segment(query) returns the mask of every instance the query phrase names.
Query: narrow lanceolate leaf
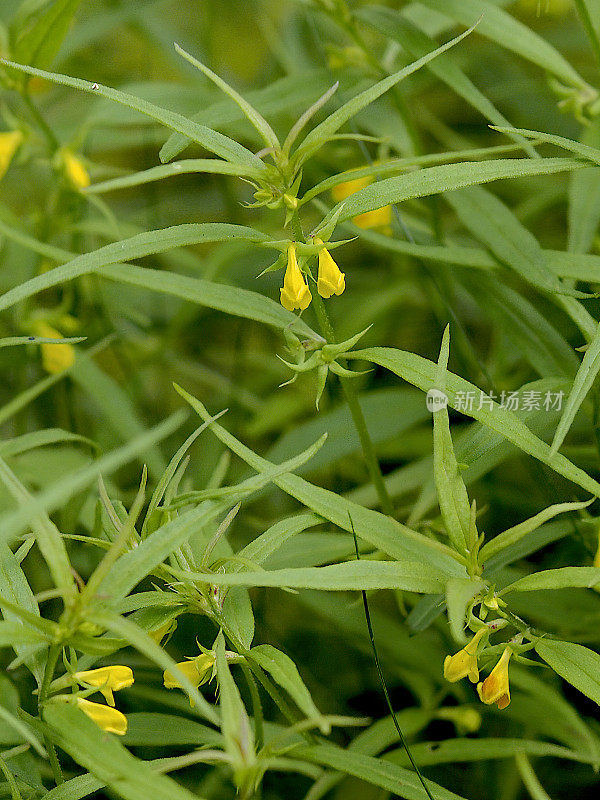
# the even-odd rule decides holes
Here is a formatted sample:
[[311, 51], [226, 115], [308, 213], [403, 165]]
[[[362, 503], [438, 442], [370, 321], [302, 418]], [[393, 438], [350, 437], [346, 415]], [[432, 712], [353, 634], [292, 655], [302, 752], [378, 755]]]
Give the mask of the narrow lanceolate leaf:
[[573, 422], [578, 411], [592, 387], [600, 370], [600, 325], [596, 331], [593, 339], [585, 353], [580, 367], [575, 377], [572, 388], [567, 398], [561, 418], [555, 433], [551, 448], [552, 455], [558, 452]]
[[482, 547], [479, 555], [483, 563], [506, 548], [514, 545], [530, 533], [546, 523], [555, 516], [566, 512], [580, 510], [588, 506], [592, 501], [585, 502], [563, 503], [553, 505], [543, 510], [536, 515], [500, 533]]
[[96, 82], [84, 80], [42, 70], [20, 64], [1, 58], [0, 63], [30, 75], [38, 76], [52, 82], [64, 85], [106, 98], [153, 118], [167, 127], [182, 134], [225, 160], [261, 170], [263, 165], [259, 158], [244, 147], [228, 137], [203, 125], [196, 123], [177, 113], [157, 106], [147, 101], [124, 92], [104, 86]]
[[399, 82], [420, 69], [442, 53], [454, 46], [472, 32], [473, 28], [469, 28], [468, 30], [409, 65], [380, 81], [368, 89], [354, 97], [334, 112], [325, 120], [310, 131], [298, 149], [298, 154], [304, 156], [309, 154], [318, 147], [358, 113]]
[[238, 769], [251, 764], [255, 759], [255, 749], [253, 731], [245, 708], [226, 659], [224, 638], [221, 631], [217, 638], [215, 646], [217, 678], [220, 691], [221, 728], [225, 744], [225, 750], [231, 758], [233, 767]]
[[15, 303], [38, 292], [63, 283], [107, 265], [144, 257], [179, 247], [202, 243], [222, 241], [238, 238], [248, 241], [263, 242], [269, 238], [255, 230], [241, 226], [216, 223], [195, 224], [190, 223], [163, 229], [139, 234], [128, 239], [109, 244], [94, 251], [77, 256], [67, 263], [25, 282], [4, 294], [0, 299], [0, 311], [10, 307]]
[[4, 514], [0, 519], [0, 541], [9, 542], [26, 528], [36, 516], [43, 512], [49, 513], [68, 501], [71, 497], [95, 481], [99, 475], [106, 475], [126, 464], [149, 447], [173, 433], [182, 423], [185, 418], [184, 414], [176, 413], [149, 431], [135, 438], [125, 445], [112, 451], [85, 468], [67, 475], [49, 486], [33, 498], [34, 502], [25, 504], [18, 510]]
[[600, 585], [600, 567], [567, 567], [555, 569], [544, 570], [524, 577], [516, 581], [503, 590], [502, 595], [515, 591], [529, 591], [552, 590], [575, 587], [580, 588], [593, 588]]
[[205, 75], [228, 96], [235, 102], [249, 121], [261, 136], [267, 147], [279, 148], [279, 141], [274, 131], [264, 118], [248, 101], [205, 65], [188, 53], [175, 42], [175, 49], [181, 56], [198, 69]]
[[[568, 251], [578, 253], [589, 253], [593, 247], [594, 239], [600, 223], [600, 166], [595, 168], [574, 172], [570, 177], [568, 195]], [[597, 149], [600, 144], [600, 121], [597, 117], [582, 133], [582, 139], [585, 144], [594, 148], [597, 152], [598, 163], [600, 161], [600, 150]]]
[[[423, 57], [437, 46], [435, 40], [422, 31], [415, 25], [400, 11], [379, 6], [368, 6], [357, 13], [357, 18], [367, 23], [384, 35], [396, 41], [414, 57]], [[451, 54], [443, 54], [429, 62], [427, 66], [430, 71], [482, 114], [486, 118], [497, 125], [506, 125], [506, 119], [494, 105], [475, 85], [459, 66]], [[529, 145], [527, 149], [530, 155], [535, 155], [535, 151]]]
[[168, 164], [156, 166], [143, 171], [93, 184], [85, 190], [85, 194], [99, 194], [137, 186], [175, 176], [185, 174], [203, 173], [233, 175], [248, 177], [256, 177], [259, 173], [253, 169], [243, 167], [234, 163], [213, 159], [187, 159]]
[[[440, 509], [446, 532], [455, 548], [463, 554], [468, 550], [471, 512], [469, 500], [464, 482], [460, 474], [459, 467], [455, 456], [450, 429], [449, 417], [446, 405], [442, 403], [440, 407], [433, 411], [433, 460], [435, 481]], [[449, 353], [450, 341], [449, 325], [444, 332], [439, 358], [435, 390], [439, 397], [443, 398]]]
[[581, 89], [591, 89], [585, 81], [552, 45], [510, 14], [486, 0], [421, 0], [423, 5], [440, 12], [465, 25], [471, 25], [478, 21], [477, 33], [520, 55], [568, 84]]
[[431, 566], [412, 561], [399, 561], [393, 562], [360, 560], [321, 567], [292, 568], [278, 570], [253, 572], [213, 573], [185, 572], [189, 579], [217, 586], [231, 586], [236, 585], [340, 591], [388, 589], [397, 589], [425, 593], [437, 593], [444, 590], [447, 574]]
[[600, 655], [581, 645], [569, 642], [553, 640], [546, 638], [538, 640], [535, 644], [535, 649], [542, 659], [560, 676], [600, 706]]
[[331, 209], [319, 226], [321, 229], [336, 216], [339, 222], [343, 222], [356, 216], [388, 205], [416, 198], [459, 189], [500, 179], [557, 173], [581, 168], [584, 164], [580, 161], [567, 158], [523, 159], [502, 159], [480, 162], [467, 162], [430, 167], [405, 175], [385, 179], [372, 184], [358, 191]]
[[15, 60], [37, 67], [45, 68], [50, 66], [60, 48], [64, 38], [68, 31], [81, 0], [55, 0], [40, 13], [31, 15], [28, 25], [24, 25], [18, 32], [18, 37], [13, 48], [12, 54]]
[[[446, 546], [414, 531], [389, 517], [347, 500], [334, 493], [312, 484], [297, 476], [289, 474], [273, 477], [273, 483], [321, 516], [350, 533], [355, 526], [357, 535], [392, 557], [401, 560], [414, 560], [434, 567], [450, 575], [464, 575], [464, 569], [455, 559], [453, 551]], [[274, 465], [259, 456], [240, 442], [217, 423], [213, 422], [210, 427], [212, 432], [229, 448], [253, 468], [261, 473], [273, 471]], [[201, 402], [177, 386], [175, 388], [205, 421], [211, 417]]]
[[[478, 420], [510, 441], [526, 453], [546, 464], [552, 469], [596, 496], [600, 498], [600, 484], [559, 453], [552, 455], [548, 445], [532, 433], [518, 416], [495, 402], [474, 385], [452, 373], [447, 373], [446, 382], [446, 393], [450, 406]], [[370, 361], [390, 370], [405, 380], [426, 392], [435, 386], [437, 365], [427, 359], [412, 353], [391, 348], [374, 347], [360, 351], [354, 351], [348, 354], [348, 359]], [[468, 396], [478, 398], [481, 394], [484, 400], [480, 409], [477, 402], [468, 411], [463, 409], [461, 398]]]
[[445, 591], [447, 609], [450, 628], [453, 636], [456, 641], [462, 644], [466, 642], [467, 638], [464, 633], [465, 625], [465, 613], [467, 608], [471, 601], [475, 596], [485, 585], [482, 580], [474, 578], [451, 578], [447, 583]]
[[149, 795], [155, 800], [202, 800], [196, 794], [192, 794], [170, 778], [158, 774], [146, 763], [134, 757], [115, 737], [104, 732], [78, 708], [66, 703], [56, 703], [47, 706], [43, 713], [50, 739], [94, 776], [125, 800], [148, 800]]
[[[251, 649], [249, 657], [258, 663], [292, 698], [308, 719], [320, 720], [322, 717], [301, 677], [295, 664], [289, 656], [272, 646], [267, 644], [257, 646]], [[322, 723], [325, 726], [324, 719]]]
[[74, 580], [66, 548], [61, 534], [45, 512], [44, 508], [35, 497], [31, 495], [4, 461], [0, 458], [0, 479], [23, 511], [31, 511], [30, 522], [40, 550], [47, 564], [55, 585], [61, 592], [64, 598], [70, 597], [74, 590]]
[[[0, 546], [0, 609], [5, 620], [12, 621], [17, 625], [25, 626], [26, 622], [1, 603], [3, 598], [14, 605], [39, 617], [40, 612], [32, 590], [15, 555], [5, 543], [1, 541]], [[35, 677], [39, 687], [41, 683], [44, 671], [44, 661], [40, 651], [36, 650], [27, 655], [31, 648], [26, 645], [19, 644], [16, 639], [12, 647], [18, 656], [23, 656], [25, 664]]]

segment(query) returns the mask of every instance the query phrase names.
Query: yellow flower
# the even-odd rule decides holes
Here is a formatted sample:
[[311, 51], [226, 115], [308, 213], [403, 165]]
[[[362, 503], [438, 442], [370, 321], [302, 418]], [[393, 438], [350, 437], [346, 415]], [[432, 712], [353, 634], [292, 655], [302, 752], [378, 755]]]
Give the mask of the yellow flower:
[[[194, 686], [198, 687], [209, 679], [209, 674], [212, 670], [214, 663], [214, 655], [203, 653], [192, 660], [190, 660], [178, 663], [177, 666], [180, 670], [190, 681]], [[182, 688], [181, 684], [177, 678], [167, 669], [163, 676], [164, 684], [166, 689], [177, 688]]]
[[63, 162], [66, 175], [73, 188], [78, 189], [83, 189], [89, 186], [91, 182], [90, 177], [81, 159], [77, 156], [68, 150], [64, 150], [62, 153]]
[[288, 248], [288, 261], [284, 279], [284, 284], [280, 291], [281, 295], [280, 300], [283, 307], [290, 311], [297, 309], [305, 310], [312, 300], [312, 296], [307, 284], [297, 262], [296, 253], [296, 245], [292, 243]]
[[23, 134], [19, 131], [14, 131], [10, 132], [4, 132], [0, 133], [0, 180], [7, 171], [16, 152], [23, 139]]
[[[41, 345], [42, 361], [45, 370], [52, 374], [58, 373], [73, 365], [75, 358], [75, 348], [69, 343], [55, 344], [46, 343]], [[64, 337], [55, 329], [44, 321], [38, 319], [34, 326], [34, 330], [37, 335], [45, 338], [54, 339], [60, 339]]]
[[[392, 209], [390, 204], [381, 208], [366, 212], [353, 218], [354, 224], [364, 229], [375, 228], [389, 228], [392, 220]], [[374, 179], [371, 175], [355, 179], [339, 184], [332, 189], [332, 196], [335, 202], [340, 202], [349, 196], [371, 184]]]
[[175, 631], [177, 627], [177, 620], [169, 620], [154, 630], [149, 631], [149, 635], [156, 643], [160, 644], [165, 637]]
[[[330, 298], [333, 294], [337, 295], [341, 295], [345, 288], [345, 274], [340, 271], [336, 263], [327, 249], [324, 247], [319, 251], [318, 262], [318, 275], [317, 286], [319, 294], [324, 298]], [[314, 242], [317, 246], [324, 244], [321, 239], [315, 237]]]
[[126, 734], [127, 730], [127, 718], [118, 710], [102, 704], [92, 702], [79, 697], [76, 701], [78, 707], [100, 727], [107, 732], [114, 733], [121, 736]]
[[88, 686], [96, 687], [103, 695], [110, 706], [114, 706], [114, 699], [113, 692], [131, 686], [134, 682], [134, 676], [131, 668], [124, 666], [109, 666], [91, 670], [78, 672], [73, 675], [78, 682]]
[[446, 656], [444, 663], [444, 676], [448, 681], [453, 682], [460, 680], [468, 675], [469, 679], [474, 683], [478, 682], [479, 674], [477, 663], [477, 652], [478, 646], [481, 640], [488, 632], [488, 628], [481, 628], [464, 648], [452, 656]]
[[490, 674], [482, 683], [478, 683], [477, 690], [481, 701], [487, 704], [497, 703], [499, 709], [501, 710], [507, 707], [510, 702], [510, 698], [508, 666], [512, 651], [509, 647], [506, 647], [500, 659]]

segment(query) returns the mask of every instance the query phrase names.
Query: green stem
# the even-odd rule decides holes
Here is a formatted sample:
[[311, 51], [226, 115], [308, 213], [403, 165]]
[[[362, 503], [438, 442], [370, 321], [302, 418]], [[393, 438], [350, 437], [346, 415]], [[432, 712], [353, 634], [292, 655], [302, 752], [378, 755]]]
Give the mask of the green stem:
[[[48, 695], [50, 685], [52, 681], [61, 649], [60, 645], [52, 645], [48, 652], [48, 656], [38, 698], [38, 712], [41, 717], [41, 711]], [[56, 750], [54, 745], [44, 733], [44, 743], [48, 754], [51, 767], [56, 785], [64, 783], [62, 771]]]
[[264, 742], [264, 730], [262, 706], [254, 677], [249, 667], [242, 663], [242, 671], [246, 680], [250, 693], [253, 710], [253, 715], [255, 731], [255, 741], [257, 752], [262, 749]]
[[26, 88], [22, 93], [22, 98], [35, 120], [46, 139], [51, 153], [53, 153], [59, 148], [60, 144], [54, 133], [31, 98]]
[[600, 66], [600, 41], [598, 35], [598, 33], [594, 27], [585, 0], [575, 0], [577, 11], [589, 40], [596, 59]]
[[[354, 378], [339, 377], [346, 402], [350, 411], [361, 445], [368, 472], [377, 494], [381, 509], [386, 515], [394, 516], [394, 509], [392, 501], [387, 490], [376, 454], [358, 398], [357, 390], [354, 384]], [[313, 302], [318, 321], [323, 335], [329, 343], [336, 343], [336, 336], [321, 297], [316, 293]], [[339, 363], [344, 366], [343, 360]]]

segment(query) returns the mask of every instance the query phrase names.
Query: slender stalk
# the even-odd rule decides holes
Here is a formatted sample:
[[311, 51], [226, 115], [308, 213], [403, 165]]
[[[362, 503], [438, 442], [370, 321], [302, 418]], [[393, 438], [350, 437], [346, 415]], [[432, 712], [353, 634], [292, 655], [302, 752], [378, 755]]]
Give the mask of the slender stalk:
[[51, 153], [53, 153], [60, 147], [59, 142], [54, 133], [31, 98], [26, 88], [22, 93], [22, 97], [25, 104], [29, 110], [46, 139]]
[[589, 40], [597, 62], [600, 66], [600, 42], [598, 32], [595, 28], [592, 22], [587, 5], [586, 0], [575, 0], [577, 11]]
[[262, 706], [254, 677], [248, 666], [242, 664], [242, 670], [250, 692], [253, 710], [254, 730], [256, 748], [259, 752], [262, 748], [264, 743], [264, 730]]
[[[43, 705], [47, 698], [50, 685], [53, 678], [61, 648], [60, 645], [52, 645], [49, 649], [48, 656], [38, 698], [38, 712], [41, 717], [41, 712]], [[56, 785], [64, 784], [64, 778], [56, 750], [54, 744], [44, 735], [44, 743], [48, 754], [51, 767]]]
[[[358, 398], [353, 378], [340, 377], [340, 381], [346, 402], [350, 411], [354, 424], [358, 434], [367, 468], [378, 497], [381, 509], [386, 515], [393, 516], [394, 512], [393, 504], [386, 487], [375, 451]], [[312, 300], [323, 336], [331, 343], [336, 343], [336, 336], [321, 297], [317, 293]], [[339, 362], [344, 366], [343, 362]]]
[[[429, 800], [434, 800], [434, 799], [415, 761], [409, 748], [400, 726], [390, 698], [388, 688], [380, 661], [375, 641], [367, 595], [365, 590], [361, 590], [364, 612], [372, 650], [379, 679], [385, 698], [388, 707], [402, 746], [406, 752], [410, 762], [420, 781]], [[360, 561], [360, 554], [358, 546], [357, 537], [351, 517], [350, 522], [352, 530], [356, 555], [356, 559]]]

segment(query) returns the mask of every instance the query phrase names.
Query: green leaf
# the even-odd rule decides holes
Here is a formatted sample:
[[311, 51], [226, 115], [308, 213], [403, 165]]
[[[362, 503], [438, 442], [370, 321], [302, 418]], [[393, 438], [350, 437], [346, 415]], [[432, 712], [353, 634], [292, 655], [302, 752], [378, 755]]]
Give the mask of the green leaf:
[[74, 16], [82, 0], [53, 0], [41, 13], [30, 17], [27, 25], [19, 30], [16, 41], [12, 50], [12, 56], [17, 61], [22, 62], [34, 67], [46, 68], [51, 65], [69, 29]]
[[560, 421], [556, 429], [551, 448], [551, 454], [557, 453], [566, 437], [578, 411], [592, 387], [600, 370], [600, 325], [596, 330], [594, 337], [586, 351], [580, 366], [575, 377], [572, 388], [567, 398]]
[[38, 69], [0, 58], [0, 63], [30, 75], [34, 75], [50, 81], [103, 97], [135, 110], [152, 118], [173, 130], [183, 134], [195, 142], [224, 159], [253, 169], [262, 170], [263, 165], [259, 158], [244, 147], [228, 137], [203, 125], [194, 122], [179, 114], [129, 94], [100, 84]]
[[[440, 509], [446, 532], [456, 550], [464, 554], [471, 545], [470, 527], [471, 523], [471, 510], [466, 488], [460, 473], [453, 446], [447, 409], [445, 405], [433, 411], [433, 462], [435, 481]], [[450, 330], [448, 325], [444, 332], [438, 363], [435, 391], [443, 393], [445, 388], [445, 379], [449, 357], [450, 339]]]
[[248, 716], [239, 692], [230, 671], [225, 652], [225, 639], [220, 631], [215, 643], [217, 679], [220, 691], [221, 729], [223, 735], [226, 751], [231, 758], [233, 770], [240, 770], [252, 763], [255, 759], [255, 752], [254, 737]]
[[[328, 744], [320, 744], [312, 746], [300, 746], [293, 751], [295, 756], [353, 776], [373, 785], [380, 787], [406, 800], [423, 800], [424, 796], [422, 785], [414, 772], [384, 760], [364, 755], [355, 751], [346, 751]], [[466, 800], [462, 797], [427, 779], [427, 784], [436, 800]]]
[[[594, 239], [600, 220], [600, 168], [594, 168], [575, 172], [570, 176], [568, 218], [569, 231], [568, 248], [570, 252], [587, 253], [592, 249]], [[594, 147], [597, 152], [597, 163], [600, 162], [600, 150], [597, 149], [600, 144], [600, 120], [596, 119], [584, 132], [582, 138], [585, 143]]]
[[85, 190], [85, 194], [99, 194], [138, 186], [170, 177], [186, 174], [193, 174], [200, 173], [234, 175], [248, 177], [257, 177], [259, 173], [256, 169], [244, 168], [236, 164], [215, 159], [188, 159], [168, 164], [156, 166], [143, 171], [93, 184]]
[[279, 142], [275, 133], [271, 127], [261, 114], [254, 109], [252, 105], [222, 79], [206, 66], [175, 43], [175, 50], [179, 54], [187, 61], [198, 69], [235, 102], [249, 121], [261, 136], [267, 147], [279, 149]]
[[380, 81], [354, 97], [335, 111], [321, 123], [311, 130], [296, 151], [296, 156], [304, 160], [326, 140], [348, 121], [399, 82], [420, 69], [438, 56], [455, 45], [471, 33], [474, 28], [469, 28], [468, 30], [409, 65]]
[[447, 583], [445, 591], [447, 611], [450, 629], [455, 640], [463, 645], [468, 640], [464, 633], [465, 623], [465, 613], [468, 605], [475, 596], [485, 585], [482, 580], [470, 578], [451, 578]]
[[4, 461], [0, 458], [0, 479], [23, 511], [31, 511], [30, 524], [41, 552], [47, 564], [55, 585], [60, 591], [65, 601], [73, 595], [75, 589], [74, 580], [66, 548], [60, 532], [47, 515], [43, 506], [31, 495]]
[[295, 568], [254, 572], [217, 573], [205, 572], [185, 572], [190, 579], [216, 586], [267, 586], [283, 588], [312, 589], [327, 591], [394, 589], [426, 593], [435, 593], [444, 591], [447, 574], [432, 566], [408, 560], [396, 561], [363, 561], [352, 561], [320, 567]]
[[581, 645], [569, 642], [554, 640], [545, 638], [538, 640], [535, 644], [535, 650], [546, 663], [560, 676], [600, 706], [600, 655]]
[[549, 174], [582, 168], [582, 162], [567, 158], [553, 158], [523, 159], [501, 159], [479, 162], [466, 162], [429, 167], [409, 174], [385, 179], [374, 183], [358, 191], [331, 209], [319, 225], [320, 230], [337, 214], [339, 223], [361, 214], [381, 208], [389, 204], [401, 203], [407, 200], [455, 190], [500, 179]]
[[581, 89], [590, 89], [584, 80], [556, 49], [528, 27], [506, 12], [486, 0], [421, 0], [422, 4], [431, 9], [439, 11], [464, 25], [472, 25], [478, 21], [477, 33], [520, 55], [569, 84]]
[[313, 701], [311, 696], [298, 671], [297, 667], [289, 656], [272, 646], [264, 643], [251, 649], [248, 657], [257, 662], [291, 697], [308, 719], [317, 721], [321, 730], [325, 734], [329, 732], [329, 728]]
[[[80, 710], [66, 703], [47, 705], [44, 711], [44, 718], [47, 724], [49, 736], [55, 743], [95, 777], [126, 800], [147, 800], [150, 792], [155, 800], [199, 800], [198, 795], [193, 794], [169, 778], [153, 771], [150, 765], [132, 756], [122, 744], [113, 736], [106, 734]], [[66, 800], [70, 795], [65, 796], [63, 789], [62, 797]]]
[[[457, 563], [451, 550], [444, 545], [420, 534], [384, 515], [351, 502], [334, 493], [313, 485], [295, 475], [287, 474], [272, 478], [276, 485], [321, 516], [349, 533], [352, 529], [351, 519], [358, 535], [392, 557], [404, 560], [411, 558], [444, 571], [449, 575], [461, 575], [464, 569]], [[275, 466], [246, 447], [217, 423], [213, 422], [210, 429], [221, 441], [254, 469], [260, 472], [271, 472]], [[211, 417], [199, 401], [176, 385], [176, 389], [205, 421]]]
[[[551, 455], [550, 447], [530, 431], [522, 420], [514, 413], [502, 407], [483, 394], [486, 399], [481, 408], [475, 402], [472, 409], [463, 412], [481, 422], [504, 437], [524, 452], [546, 464], [552, 469], [596, 496], [600, 498], [600, 484], [559, 453]], [[376, 347], [346, 354], [348, 359], [370, 361], [390, 370], [405, 380], [426, 392], [435, 386], [437, 366], [432, 362], [416, 354], [390, 348]], [[472, 392], [471, 396], [476, 397], [481, 391], [474, 385], [452, 373], [447, 373], [446, 384], [446, 392], [450, 406], [462, 410], [461, 398]]]
[[593, 588], [600, 584], [600, 567], [565, 567], [556, 569], [543, 570], [524, 577], [511, 584], [503, 590], [502, 594], [517, 591], [529, 591], [552, 590], [575, 587], [584, 588]]
[[[435, 40], [422, 31], [405, 17], [403, 12], [380, 6], [369, 6], [358, 11], [357, 18], [367, 23], [387, 37], [396, 41], [414, 57], [422, 57], [437, 46]], [[458, 65], [451, 55], [440, 55], [435, 59], [429, 62], [427, 66], [430, 71], [482, 114], [486, 118], [497, 125], [506, 125], [506, 120], [493, 104], [475, 85]], [[535, 155], [535, 151], [528, 146], [529, 155]]]
[[[17, 625], [25, 625], [24, 620], [11, 612], [7, 607], [2, 605], [2, 599], [6, 599], [15, 605], [26, 610], [32, 614], [39, 616], [40, 612], [32, 590], [22, 570], [18, 559], [5, 542], [0, 542], [0, 607], [5, 621], [12, 621]], [[44, 663], [43, 654], [37, 649], [28, 655], [31, 648], [18, 643], [18, 636], [13, 646], [17, 656], [22, 657], [25, 664], [34, 676], [40, 687], [44, 671]]]
[[489, 559], [506, 548], [510, 547], [557, 515], [571, 511], [580, 510], [587, 507], [592, 501], [585, 502], [563, 503], [553, 505], [548, 507], [532, 517], [498, 534], [481, 548], [479, 556], [482, 563]]

